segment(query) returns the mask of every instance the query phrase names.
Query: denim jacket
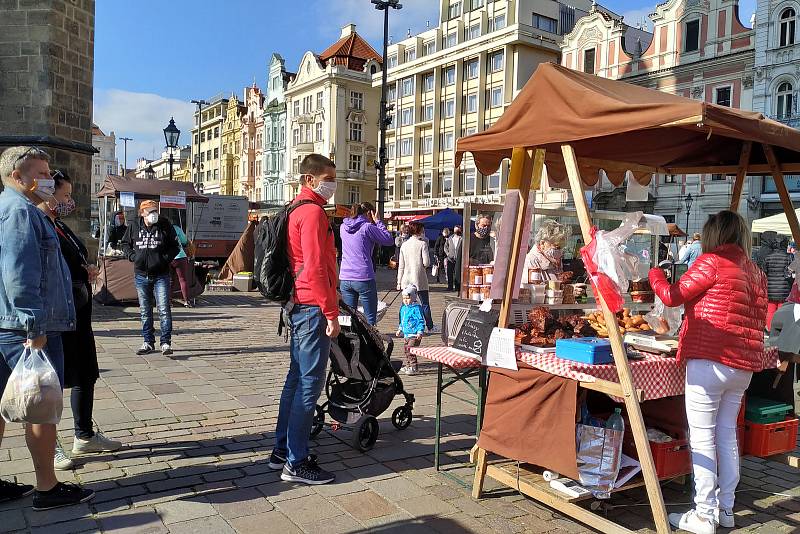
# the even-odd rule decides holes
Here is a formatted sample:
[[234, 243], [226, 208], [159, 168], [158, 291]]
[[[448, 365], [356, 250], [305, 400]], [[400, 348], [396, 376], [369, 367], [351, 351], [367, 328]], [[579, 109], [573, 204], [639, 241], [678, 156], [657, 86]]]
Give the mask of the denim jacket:
[[0, 329], [25, 331], [28, 338], [32, 339], [50, 332], [74, 331], [76, 319], [72, 294], [70, 273], [61, 253], [59, 240], [53, 226], [43, 213], [20, 193], [7, 186], [0, 194]]

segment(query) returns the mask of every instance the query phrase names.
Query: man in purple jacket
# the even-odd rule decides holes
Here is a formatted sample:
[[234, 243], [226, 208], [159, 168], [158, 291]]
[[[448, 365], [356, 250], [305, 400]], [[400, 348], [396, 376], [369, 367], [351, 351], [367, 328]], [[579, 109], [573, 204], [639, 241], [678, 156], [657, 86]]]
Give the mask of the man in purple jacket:
[[393, 244], [393, 239], [383, 222], [377, 219], [374, 206], [367, 202], [353, 206], [352, 217], [344, 219], [340, 230], [342, 245], [342, 260], [340, 268], [340, 291], [344, 302], [353, 309], [357, 308], [360, 299], [369, 323], [374, 326], [377, 322], [378, 295], [373, 264], [373, 250], [375, 246], [387, 246]]

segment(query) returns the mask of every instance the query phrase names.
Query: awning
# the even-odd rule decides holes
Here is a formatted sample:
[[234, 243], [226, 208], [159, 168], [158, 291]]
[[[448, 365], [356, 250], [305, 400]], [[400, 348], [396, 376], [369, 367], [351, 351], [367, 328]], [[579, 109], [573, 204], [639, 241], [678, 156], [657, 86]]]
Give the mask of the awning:
[[113, 197], [118, 197], [121, 192], [132, 192], [137, 200], [158, 200], [162, 194], [173, 194], [177, 192], [185, 192], [187, 202], [193, 202], [208, 203], [208, 198], [198, 193], [192, 183], [166, 180], [152, 180], [132, 178], [126, 178], [114, 175], [108, 175], [103, 184], [102, 188], [96, 194], [96, 198]]
[[[785, 212], [752, 221], [751, 229], [753, 233], [762, 233], [768, 231], [773, 231], [780, 235], [791, 236], [792, 234]], [[796, 209], [795, 212], [799, 218], [800, 216], [800, 209]]]

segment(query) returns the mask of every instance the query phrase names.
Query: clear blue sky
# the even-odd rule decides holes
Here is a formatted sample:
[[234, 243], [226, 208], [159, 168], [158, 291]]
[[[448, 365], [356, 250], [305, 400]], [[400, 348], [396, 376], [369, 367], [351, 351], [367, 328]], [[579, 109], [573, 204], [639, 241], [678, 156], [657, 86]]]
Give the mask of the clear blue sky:
[[[128, 166], [132, 167], [137, 157], [157, 157], [164, 144], [161, 131], [173, 114], [182, 132], [181, 141], [187, 143], [193, 106], [187, 103], [192, 99], [207, 98], [220, 92], [242, 94], [244, 87], [255, 82], [264, 87], [268, 62], [274, 51], [285, 57], [288, 70], [294, 71], [305, 50], [319, 52], [338, 39], [341, 26], [350, 22], [356, 23], [358, 31], [379, 50], [383, 13], [374, 10], [369, 0], [97, 0], [96, 5], [95, 66], [95, 122], [104, 130], [136, 139], [128, 147]], [[391, 13], [390, 32], [397, 39], [404, 38], [409, 28], [413, 34], [424, 30], [426, 21], [438, 23], [438, 0], [403, 0], [404, 9]], [[607, 0], [599, 3], [624, 16], [627, 23], [633, 24], [652, 10], [656, 2], [637, 0]], [[742, 0], [741, 21], [747, 25], [756, 0]], [[121, 142], [117, 156], [122, 160]]]

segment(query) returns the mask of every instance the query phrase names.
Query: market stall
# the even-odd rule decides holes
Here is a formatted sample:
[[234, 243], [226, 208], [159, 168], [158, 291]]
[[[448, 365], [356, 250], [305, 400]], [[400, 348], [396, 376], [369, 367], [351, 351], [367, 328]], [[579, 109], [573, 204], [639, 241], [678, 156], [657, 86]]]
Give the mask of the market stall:
[[[507, 246], [497, 246], [492, 296], [501, 300], [499, 327], [514, 325], [514, 296], [518, 293], [523, 257], [527, 244], [526, 228], [530, 191], [539, 189], [546, 163], [549, 186], [570, 189], [584, 243], [594, 244], [593, 219], [583, 189], [595, 185], [603, 172], [615, 186], [621, 185], [626, 177], [646, 187], [654, 174], [691, 174], [708, 173], [736, 175], [731, 208], [737, 209], [746, 175], [773, 175], [795, 241], [800, 240], [800, 227], [783, 180], [783, 172], [800, 172], [800, 132], [753, 113], [697, 101], [565, 69], [553, 64], [542, 64], [499, 121], [486, 131], [458, 140], [456, 165], [470, 152], [479, 171], [486, 176], [495, 173], [503, 159], [512, 158], [503, 218], [514, 221], [513, 234]], [[611, 352], [605, 375], [588, 374], [586, 368], [559, 371], [556, 360], [538, 362], [519, 351], [520, 371], [493, 370], [489, 379], [487, 406], [477, 450], [473, 495], [478, 498], [487, 475], [603, 532], [631, 532], [581, 505], [582, 496], [569, 497], [552, 489], [543, 476], [541, 467], [560, 468], [562, 473], [575, 476], [575, 427], [578, 389], [623, 400], [630, 437], [628, 451], [637, 456], [643, 476], [611, 491], [620, 491], [636, 485], [645, 485], [658, 533], [671, 532], [659, 483], [662, 474], [657, 471], [640, 403], [663, 393], [667, 402], [677, 389], [657, 392], [634, 369], [639, 368], [665, 376], [665, 370], [655, 371], [650, 367], [670, 365], [669, 360], [646, 359], [631, 365], [622, 339], [628, 328], [642, 324], [630, 314], [618, 315], [607, 301], [607, 294], [594, 293], [600, 312], [592, 315], [596, 329], [606, 328]], [[534, 432], [545, 428], [554, 455], [545, 460], [533, 448], [546, 445]], [[524, 398], [527, 412], [516, 411], [501, 399]], [[487, 464], [487, 449], [510, 460]], [[498, 278], [498, 264], [506, 263], [508, 272]], [[499, 424], [512, 413], [515, 424]], [[517, 463], [524, 460], [539, 467]]]
[[[134, 282], [134, 265], [122, 255], [121, 251], [109, 246], [110, 219], [112, 214], [118, 211], [125, 213], [127, 221], [138, 217], [138, 204], [144, 200], [157, 200], [162, 211], [167, 208], [177, 210], [178, 216], [187, 235], [191, 236], [190, 222], [185, 215], [187, 205], [193, 203], [207, 203], [209, 198], [197, 193], [191, 183], [162, 180], [146, 180], [109, 175], [96, 197], [101, 199], [100, 220], [100, 244], [98, 252], [98, 264], [100, 271], [94, 286], [94, 299], [103, 304], [119, 304], [138, 301], [138, 297]], [[206, 272], [201, 265], [191, 271], [193, 275], [190, 284], [190, 298], [194, 298], [204, 292]], [[173, 273], [173, 295], [177, 296], [181, 293], [175, 274]]]

